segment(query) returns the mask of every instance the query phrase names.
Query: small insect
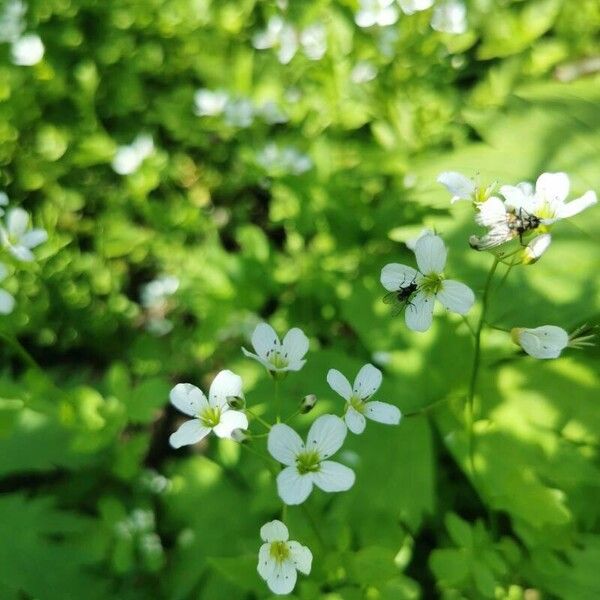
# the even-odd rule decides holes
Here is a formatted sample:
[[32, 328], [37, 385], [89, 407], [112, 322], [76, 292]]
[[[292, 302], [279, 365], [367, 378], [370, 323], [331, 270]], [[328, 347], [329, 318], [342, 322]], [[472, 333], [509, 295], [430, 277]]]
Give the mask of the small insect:
[[529, 213], [522, 208], [515, 210], [507, 210], [498, 221], [490, 225], [489, 231], [484, 236], [471, 236], [470, 241], [470, 245], [477, 250], [487, 250], [501, 245], [518, 237], [521, 245], [524, 246], [523, 237], [527, 233], [536, 230], [541, 224], [541, 219], [535, 215]]
[[395, 304], [392, 310], [392, 315], [395, 316], [399, 314], [407, 305], [411, 305], [411, 299], [418, 289], [418, 285], [414, 278], [408, 285], [400, 287], [398, 290], [391, 291], [385, 294], [382, 301], [386, 304]]

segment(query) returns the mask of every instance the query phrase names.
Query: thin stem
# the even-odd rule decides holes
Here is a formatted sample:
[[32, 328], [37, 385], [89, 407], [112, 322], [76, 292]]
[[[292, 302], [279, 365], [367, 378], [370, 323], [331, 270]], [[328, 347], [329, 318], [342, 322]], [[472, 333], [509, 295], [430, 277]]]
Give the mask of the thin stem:
[[301, 409], [299, 409], [297, 410], [286, 418], [284, 422], [285, 423], [287, 423], [295, 417], [299, 415], [301, 413]]
[[274, 465], [272, 460], [267, 456], [251, 447], [249, 443], [241, 443], [240, 446], [248, 452], [258, 457], [263, 461], [274, 476], [277, 476], [277, 471]]
[[302, 510], [314, 533], [319, 543], [323, 549], [327, 548], [325, 542], [321, 534], [317, 524], [312, 514], [307, 507], [306, 502], [300, 505]]
[[253, 412], [250, 408], [247, 407], [243, 410], [248, 414], [254, 419], [255, 419], [259, 422], [265, 427], [269, 430], [270, 430], [272, 426], [265, 420], [261, 417]]
[[415, 411], [403, 414], [403, 418], [408, 418], [420, 416], [424, 415], [438, 407], [440, 405], [450, 400], [450, 396], [446, 397], [438, 400], [422, 408]]
[[282, 506], [281, 517], [281, 521], [285, 523], [287, 519], [287, 506], [284, 502]]
[[489, 299], [490, 289], [494, 274], [500, 261], [495, 257], [487, 277], [483, 291], [481, 312], [475, 333], [475, 342], [473, 362], [466, 404], [467, 414], [469, 464], [472, 475], [475, 473], [473, 452], [474, 424], [474, 400], [480, 367], [481, 351], [481, 335], [485, 320]]
[[476, 337], [476, 333], [472, 325], [466, 316], [467, 315], [462, 315], [462, 318], [464, 322], [469, 330], [471, 334], [474, 338]]
[[280, 388], [279, 381], [276, 377], [274, 380], [275, 388], [275, 402], [277, 414], [276, 417], [276, 422], [279, 423], [281, 422], [281, 407]]

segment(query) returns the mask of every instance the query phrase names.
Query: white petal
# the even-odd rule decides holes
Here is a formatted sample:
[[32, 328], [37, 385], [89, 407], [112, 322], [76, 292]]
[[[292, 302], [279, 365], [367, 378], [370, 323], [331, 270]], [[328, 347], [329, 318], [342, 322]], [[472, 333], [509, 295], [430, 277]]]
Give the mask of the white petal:
[[337, 393], [345, 399], [348, 400], [352, 397], [352, 388], [347, 378], [339, 371], [335, 369], [329, 369], [327, 376], [327, 381], [330, 387]]
[[242, 347], [242, 351], [245, 356], [253, 359], [259, 362], [269, 370], [273, 371], [277, 370], [268, 360], [257, 355], [247, 350], [246, 348]]
[[309, 349], [309, 340], [300, 328], [291, 328], [285, 336], [282, 343], [282, 346], [285, 358], [287, 358], [289, 362], [296, 362], [301, 360]]
[[414, 331], [424, 331], [428, 330], [432, 322], [434, 303], [434, 297], [423, 292], [418, 292], [407, 305], [405, 313], [405, 321], [408, 328]]
[[261, 527], [260, 534], [262, 540], [266, 542], [283, 541], [287, 541], [289, 538], [289, 533], [285, 524], [278, 520], [274, 520], [265, 524]]
[[360, 398], [363, 399], [371, 397], [380, 387], [382, 380], [382, 372], [371, 364], [367, 363], [360, 370], [355, 379], [353, 389], [354, 393]]
[[418, 272], [412, 267], [396, 263], [391, 263], [383, 266], [381, 273], [380, 280], [384, 288], [389, 291], [397, 291], [409, 285], [414, 282]]
[[595, 192], [590, 190], [579, 198], [575, 199], [568, 203], [560, 205], [557, 210], [557, 217], [560, 219], [568, 218], [578, 214], [589, 207], [597, 203], [597, 197]]
[[34, 255], [29, 248], [21, 245], [17, 245], [13, 246], [9, 246], [9, 250], [12, 255], [19, 260], [26, 262], [30, 262], [34, 260], [35, 256]]
[[266, 359], [268, 352], [275, 347], [279, 347], [280, 343], [278, 336], [272, 327], [268, 324], [263, 322], [257, 325], [252, 335], [252, 343], [255, 350], [261, 358]]
[[294, 466], [288, 466], [280, 472], [277, 477], [277, 486], [278, 494], [285, 504], [292, 505], [298, 505], [305, 501], [312, 491], [313, 483], [313, 475], [310, 473], [301, 475]]
[[307, 575], [310, 574], [312, 563], [312, 554], [309, 548], [296, 541], [291, 541], [287, 543], [290, 550], [291, 559], [296, 569]]
[[13, 296], [9, 293], [4, 290], [0, 289], [0, 314], [4, 315], [9, 314], [13, 311], [15, 304], [15, 300]]
[[268, 439], [268, 449], [270, 454], [278, 461], [285, 465], [291, 465], [295, 464], [296, 457], [304, 448], [304, 443], [298, 434], [290, 426], [280, 423], [273, 426], [269, 432]]
[[26, 247], [31, 249], [47, 241], [48, 237], [47, 232], [43, 229], [33, 229], [23, 234], [20, 239], [21, 244]]
[[351, 488], [355, 481], [355, 475], [353, 470], [339, 463], [332, 461], [323, 461], [318, 472], [314, 476], [314, 484], [325, 492], [338, 492], [345, 491]]
[[352, 433], [357, 434], [361, 434], [364, 430], [366, 426], [366, 421], [365, 417], [354, 408], [351, 406], [348, 408], [344, 417], [347, 427]]
[[416, 245], [417, 241], [422, 237], [429, 235], [435, 235], [435, 231], [429, 228], [425, 228], [421, 230], [418, 236], [414, 238], [408, 239], [405, 243], [408, 248], [414, 252]]
[[261, 545], [259, 552], [258, 559], [257, 570], [259, 574], [264, 580], [268, 580], [272, 575], [277, 565], [276, 561], [270, 554], [270, 543], [266, 543]]
[[441, 289], [437, 295], [437, 299], [449, 310], [464, 315], [470, 310], [473, 305], [475, 300], [475, 296], [472, 290], [467, 286], [460, 282], [452, 280], [443, 280]]
[[293, 361], [288, 363], [287, 367], [281, 370], [293, 371], [297, 371], [301, 370], [306, 363], [306, 360], [300, 360], [296, 361]]
[[505, 205], [514, 208], [515, 210], [522, 209], [529, 213], [533, 212], [535, 200], [531, 194], [526, 194], [523, 188], [524, 187], [504, 185], [500, 187], [500, 192], [506, 201]]
[[210, 387], [209, 394], [209, 402], [212, 406], [221, 407], [227, 403], [227, 397], [234, 396], [243, 397], [242, 384], [242, 378], [229, 370], [222, 370], [217, 374]]
[[236, 429], [248, 429], [248, 420], [246, 415], [242, 412], [234, 410], [226, 410], [221, 414], [219, 423], [213, 428], [214, 433], [221, 438], [230, 438], [232, 432]]
[[189, 416], [197, 416], [201, 410], [208, 407], [208, 401], [202, 391], [194, 385], [187, 383], [180, 383], [173, 387], [170, 393], [170, 400], [172, 405], [185, 414]]
[[538, 261], [551, 244], [552, 238], [551, 234], [547, 233], [539, 235], [529, 242], [523, 252], [523, 262], [526, 264], [530, 264]]
[[550, 359], [557, 358], [569, 342], [568, 333], [560, 327], [549, 325], [536, 328], [519, 330], [518, 341], [527, 354], [539, 359]]
[[17, 207], [8, 211], [6, 219], [8, 232], [12, 236], [19, 238], [25, 233], [29, 222], [29, 215], [24, 209]]
[[499, 197], [492, 197], [479, 205], [479, 210], [476, 214], [475, 219], [478, 224], [488, 227], [493, 227], [506, 221], [507, 215], [506, 206]]
[[391, 404], [377, 401], [371, 401], [366, 403], [365, 410], [365, 416], [374, 421], [385, 424], [395, 425], [399, 424], [401, 417], [401, 411], [395, 406]]
[[200, 441], [210, 433], [210, 428], [203, 426], [198, 419], [193, 419], [182, 424], [177, 431], [170, 436], [169, 441], [172, 447], [176, 448], [180, 448], [181, 446], [194, 444]]
[[[410, 14], [421, 11], [426, 10], [434, 4], [434, 0], [398, 0], [399, 3], [402, 9], [405, 14]], [[460, 175], [457, 172], [456, 175]]]
[[334, 454], [342, 445], [347, 433], [347, 429], [345, 424], [340, 417], [333, 415], [322, 415], [315, 420], [310, 429], [307, 438], [306, 448], [310, 450], [317, 450], [322, 459], [327, 458]]
[[476, 186], [472, 180], [457, 172], [443, 172], [438, 176], [437, 181], [446, 187], [451, 194], [453, 194], [452, 203], [453, 203], [459, 200], [471, 200], [476, 190]]
[[570, 187], [569, 176], [565, 173], [560, 172], [558, 173], [544, 173], [539, 176], [536, 182], [536, 194], [551, 204], [564, 202], [568, 196]]
[[425, 275], [432, 273], [441, 273], [445, 267], [447, 251], [443, 241], [439, 236], [433, 235], [421, 237], [416, 244], [415, 249], [416, 260], [420, 270]]
[[272, 573], [266, 581], [269, 588], [273, 593], [280, 595], [285, 595], [291, 593], [295, 586], [297, 578], [297, 573], [295, 568], [290, 561], [285, 561], [281, 563], [277, 563]]

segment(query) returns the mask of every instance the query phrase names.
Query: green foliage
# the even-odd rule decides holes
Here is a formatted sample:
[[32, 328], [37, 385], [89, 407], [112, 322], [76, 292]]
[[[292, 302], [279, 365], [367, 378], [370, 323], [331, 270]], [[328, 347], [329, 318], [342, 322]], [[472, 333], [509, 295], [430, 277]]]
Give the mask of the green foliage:
[[[299, 325], [312, 340], [306, 367], [281, 383], [286, 415], [293, 413], [306, 393], [320, 398], [314, 411], [293, 421], [304, 433], [315, 414], [341, 411], [341, 402], [324, 381], [330, 366], [352, 375], [366, 362], [379, 360], [385, 376], [378, 398], [398, 405], [406, 416], [398, 429], [370, 423], [363, 436], [349, 436], [340, 459], [354, 467], [358, 479], [351, 493], [333, 496], [315, 492], [306, 507], [320, 525], [318, 537], [300, 507], [290, 507], [287, 521], [292, 535], [314, 551], [313, 573], [300, 577], [293, 598], [313, 600], [552, 597], [581, 600], [600, 596], [597, 568], [600, 560], [598, 350], [568, 351], [559, 360], [541, 362], [518, 354], [503, 331], [486, 332], [475, 427], [475, 476], [469, 469], [469, 444], [464, 432], [464, 401], [474, 348], [463, 321], [441, 313], [427, 334], [414, 334], [381, 303], [380, 269], [385, 263], [415, 260], [403, 243], [426, 226], [437, 229], [450, 247], [447, 274], [467, 282], [480, 296], [491, 257], [471, 251], [466, 241], [475, 230], [470, 206], [449, 204], [448, 193], [434, 182], [440, 171], [457, 170], [487, 182], [515, 183], [548, 171], [568, 171], [576, 193], [599, 188], [600, 78], [585, 75], [584, 58], [599, 54], [600, 8], [595, 0], [468, 1], [469, 31], [455, 37], [430, 28], [431, 11], [404, 16], [390, 29], [359, 29], [354, 22], [357, 1], [289, 3], [285, 19], [299, 28], [324, 24], [328, 51], [316, 62], [299, 51], [288, 65], [278, 62], [277, 49], [255, 50], [251, 40], [279, 10], [271, 3], [198, 0], [149, 0], [144, 3], [32, 0], [25, 16], [26, 30], [38, 32], [45, 46], [44, 60], [28, 68], [11, 63], [9, 43], [0, 42], [0, 188], [50, 233], [31, 264], [2, 257], [11, 274], [0, 285], [16, 297], [15, 311], [0, 318], [0, 598], [242, 599], [271, 597], [255, 571], [260, 525], [281, 515], [272, 473], [261, 459], [233, 443], [210, 437], [196, 447], [174, 451], [167, 443], [180, 418], [167, 404], [171, 385], [185, 380], [206, 389], [216, 371], [228, 367], [241, 375], [252, 411], [271, 420], [275, 413], [272, 381], [239, 351], [257, 322], [266, 319], [279, 330]], [[599, 267], [600, 211], [597, 207], [554, 229], [552, 247], [538, 264], [513, 271], [493, 292], [488, 321], [499, 328], [555, 323], [571, 331], [582, 323], [600, 323]], [[227, 115], [194, 115], [194, 93], [199, 89], [225, 90], [236, 102], [250, 101], [256, 110], [250, 126], [235, 125]], [[119, 175], [111, 166], [118, 150], [141, 134], [152, 135], [154, 149], [131, 174]], [[178, 277], [178, 291], [155, 304], [144, 302], [144, 286], [164, 274]], [[355, 68], [366, 62], [377, 76], [357, 83]], [[270, 124], [264, 106], [271, 101], [286, 119]], [[10, 341], [17, 339], [28, 349], [39, 368]]]

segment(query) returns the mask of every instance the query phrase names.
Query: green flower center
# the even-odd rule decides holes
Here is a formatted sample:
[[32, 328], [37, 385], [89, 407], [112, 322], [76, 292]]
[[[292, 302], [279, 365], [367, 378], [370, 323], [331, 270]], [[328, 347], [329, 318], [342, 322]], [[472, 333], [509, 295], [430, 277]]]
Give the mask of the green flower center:
[[219, 424], [221, 415], [221, 409], [217, 407], [206, 407], [198, 416], [198, 417], [202, 424], [206, 427], [213, 428]]
[[300, 474], [306, 474], [312, 472], [318, 472], [320, 468], [320, 463], [321, 459], [319, 453], [315, 450], [307, 450], [298, 454], [296, 458], [296, 465], [297, 469]]
[[348, 401], [347, 406], [347, 408], [350, 407], [354, 408], [356, 411], [362, 414], [364, 412], [365, 404], [364, 400], [354, 395], [352, 395]]
[[430, 273], [424, 276], [420, 284], [420, 289], [427, 294], [431, 295], [435, 295], [441, 291], [444, 279], [444, 275], [437, 273]]
[[289, 362], [286, 355], [282, 353], [282, 351], [278, 349], [271, 349], [267, 355], [269, 362], [277, 369], [284, 368], [288, 366]]
[[290, 550], [286, 542], [281, 541], [271, 542], [269, 553], [272, 558], [279, 563], [281, 563], [288, 559], [290, 555]]

